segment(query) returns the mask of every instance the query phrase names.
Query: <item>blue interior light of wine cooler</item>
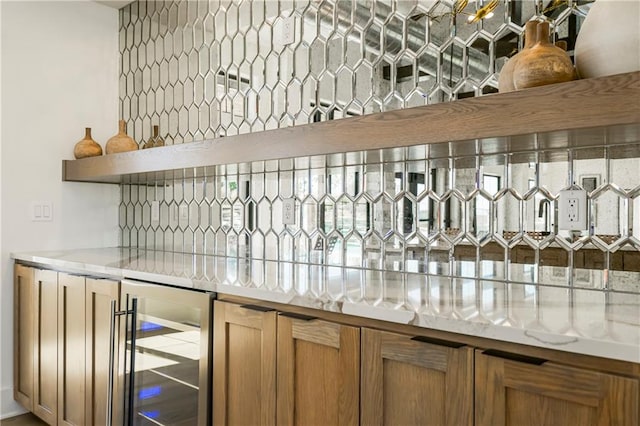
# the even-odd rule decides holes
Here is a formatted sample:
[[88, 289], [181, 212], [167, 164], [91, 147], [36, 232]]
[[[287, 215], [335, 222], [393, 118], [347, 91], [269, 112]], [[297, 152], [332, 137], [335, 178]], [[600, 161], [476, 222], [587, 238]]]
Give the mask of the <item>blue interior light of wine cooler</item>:
[[141, 411], [140, 414], [150, 419], [156, 419], [159, 417], [160, 413], [160, 411], [158, 410], [151, 410], [149, 411]]
[[139, 399], [143, 400], [153, 398], [160, 395], [162, 392], [162, 387], [160, 386], [150, 386], [152, 387], [147, 387], [140, 389], [139, 394]]
[[163, 326], [159, 324], [151, 322], [145, 321], [141, 321], [140, 324], [140, 331], [152, 331], [161, 329]]

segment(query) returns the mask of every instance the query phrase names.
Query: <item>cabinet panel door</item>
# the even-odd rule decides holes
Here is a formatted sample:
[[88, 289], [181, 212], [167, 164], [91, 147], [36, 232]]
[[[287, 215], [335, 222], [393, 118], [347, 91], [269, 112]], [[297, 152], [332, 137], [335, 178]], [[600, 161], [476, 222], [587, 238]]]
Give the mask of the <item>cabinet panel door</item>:
[[33, 413], [49, 424], [57, 424], [57, 372], [58, 368], [57, 353], [58, 338], [57, 329], [58, 308], [57, 304], [58, 290], [58, 275], [56, 271], [42, 270], [35, 270], [34, 276], [35, 280], [35, 304], [34, 308], [36, 314], [34, 332], [34, 388]]
[[562, 426], [571, 424], [587, 426], [595, 426], [612, 425], [625, 426], [637, 425], [639, 421], [638, 407], [640, 394], [638, 380], [545, 362], [539, 365], [490, 356], [476, 351], [476, 386], [475, 401], [477, 426], [500, 426], [507, 425], [520, 426], [535, 425]]
[[34, 362], [34, 321], [36, 315], [34, 309], [34, 268], [16, 264], [14, 268], [14, 399], [27, 409], [33, 411], [33, 394], [34, 378], [33, 374]]
[[452, 347], [421, 341], [413, 340], [408, 336], [362, 328], [362, 385], [361, 412], [362, 424], [371, 425], [416, 425], [459, 426], [473, 424], [473, 349], [466, 347]]
[[216, 301], [214, 305], [214, 364], [213, 409], [215, 425], [274, 425], [276, 415], [276, 311], [261, 311], [223, 302]]
[[360, 339], [360, 332], [358, 328], [317, 320], [304, 320], [278, 316], [277, 376], [277, 425], [359, 425]]
[[85, 277], [59, 273], [58, 280], [58, 424], [68, 426], [80, 426], [85, 424], [84, 408], [85, 390]]
[[[86, 278], [86, 299], [85, 303], [86, 317], [85, 323], [86, 329], [86, 364], [85, 387], [85, 410], [86, 424], [99, 426], [106, 424], [107, 414], [109, 407], [109, 401], [118, 401], [120, 395], [115, 387], [110, 400], [109, 367], [110, 353], [116, 349], [116, 345], [111, 343], [111, 327], [113, 308], [117, 309], [119, 300], [119, 282], [102, 279], [94, 279]], [[116, 353], [112, 353], [114, 362], [119, 358]], [[117, 340], [116, 331], [118, 327], [114, 327], [114, 334], [113, 338]], [[121, 404], [112, 404], [116, 410], [120, 408]], [[118, 419], [118, 415], [114, 411], [113, 418]], [[114, 365], [114, 375], [118, 367]]]

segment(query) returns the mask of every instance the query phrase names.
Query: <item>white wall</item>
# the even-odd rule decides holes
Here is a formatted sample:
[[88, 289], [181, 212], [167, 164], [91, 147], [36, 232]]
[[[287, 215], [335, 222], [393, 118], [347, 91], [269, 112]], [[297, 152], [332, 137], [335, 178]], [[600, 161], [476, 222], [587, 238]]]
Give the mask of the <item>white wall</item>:
[[[2, 284], [2, 274], [4, 269], [0, 265], [0, 420], [5, 412], [5, 408], [8, 410], [15, 410], [15, 403], [8, 402], [4, 402], [6, 393], [8, 399], [8, 393], [5, 389], [5, 368], [9, 368], [8, 361], [5, 367], [5, 356], [1, 355], [5, 352], [11, 352], [5, 349], [5, 341], [3, 341], [5, 334], [5, 320], [3, 319], [8, 309], [4, 308], [4, 301], [2, 295], [4, 288]], [[2, 102], [0, 101], [0, 255], [2, 252], [2, 227], [1, 225], [3, 216], [2, 213], [2, 187], [1, 183], [2, 167], [2, 151], [1, 146], [2, 136]], [[0, 100], [2, 99], [2, 49], [2, 33], [1, 29], [3, 20], [2, 15], [3, 5], [0, 3]]]
[[[88, 1], [50, 1], [40, 2], [1, 1], [2, 113], [1, 146], [1, 226], [2, 246], [0, 296], [0, 418], [15, 414], [22, 409], [12, 399], [12, 264], [9, 257], [11, 252], [33, 250], [112, 246], [118, 245], [118, 214], [119, 190], [116, 185], [65, 183], [61, 182], [61, 159], [73, 159], [73, 146], [84, 136], [84, 127], [93, 127], [93, 138], [102, 144], [117, 131], [118, 107], [118, 10]], [[28, 214], [32, 201], [49, 201], [53, 203], [53, 222], [32, 222]]]

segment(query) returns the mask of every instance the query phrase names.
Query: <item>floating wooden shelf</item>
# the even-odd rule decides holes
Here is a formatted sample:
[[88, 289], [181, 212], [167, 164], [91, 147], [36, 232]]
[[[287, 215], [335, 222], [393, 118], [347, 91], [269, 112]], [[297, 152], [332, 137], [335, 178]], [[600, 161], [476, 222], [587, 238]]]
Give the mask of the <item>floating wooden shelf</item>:
[[[607, 77], [582, 80], [499, 94], [312, 124], [137, 151], [76, 160], [63, 160], [63, 180], [71, 181], [111, 183], [147, 183], [211, 173], [211, 166], [275, 159], [423, 145], [429, 145], [429, 158], [510, 152], [523, 152], [557, 148], [617, 145], [640, 141], [640, 71]], [[638, 155], [634, 152], [622, 152], [621, 156]]]

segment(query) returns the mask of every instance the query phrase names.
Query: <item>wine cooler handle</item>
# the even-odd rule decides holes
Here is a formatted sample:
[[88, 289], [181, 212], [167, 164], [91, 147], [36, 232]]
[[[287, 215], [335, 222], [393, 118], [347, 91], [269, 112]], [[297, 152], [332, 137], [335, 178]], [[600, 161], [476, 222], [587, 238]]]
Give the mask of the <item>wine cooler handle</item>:
[[116, 304], [116, 300], [112, 300], [111, 303], [110, 326], [109, 343], [108, 384], [107, 398], [106, 421], [106, 426], [112, 426], [113, 406], [114, 380], [115, 349], [115, 331], [117, 310]]
[[135, 388], [135, 360], [136, 342], [137, 320], [137, 298], [131, 298], [131, 309], [127, 311], [127, 316], [131, 315], [130, 344], [130, 361], [128, 399], [127, 403], [128, 407], [127, 414], [127, 425], [133, 426], [134, 414], [134, 406], [135, 396], [134, 392]]

